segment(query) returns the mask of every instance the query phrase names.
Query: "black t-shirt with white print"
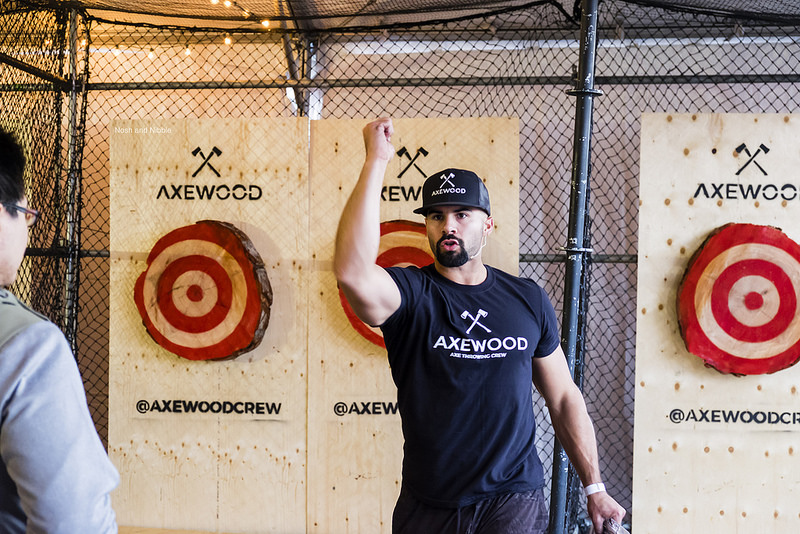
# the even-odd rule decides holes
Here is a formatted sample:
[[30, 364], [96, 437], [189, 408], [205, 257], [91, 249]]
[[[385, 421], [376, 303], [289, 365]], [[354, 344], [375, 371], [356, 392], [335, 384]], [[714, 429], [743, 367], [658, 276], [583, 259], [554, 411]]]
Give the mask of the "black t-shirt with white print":
[[503, 493], [529, 491], [544, 486], [543, 470], [535, 446], [535, 419], [532, 402], [532, 358], [550, 355], [559, 345], [558, 325], [552, 305], [541, 287], [531, 280], [513, 276], [487, 266], [487, 278], [482, 284], [471, 286], [458, 284], [444, 278], [430, 265], [425, 267], [391, 267], [386, 269], [398, 285], [402, 298], [401, 306], [381, 327], [386, 345], [393, 378], [398, 390], [398, 402], [404, 436], [403, 484], [416, 498], [432, 506], [459, 507]]

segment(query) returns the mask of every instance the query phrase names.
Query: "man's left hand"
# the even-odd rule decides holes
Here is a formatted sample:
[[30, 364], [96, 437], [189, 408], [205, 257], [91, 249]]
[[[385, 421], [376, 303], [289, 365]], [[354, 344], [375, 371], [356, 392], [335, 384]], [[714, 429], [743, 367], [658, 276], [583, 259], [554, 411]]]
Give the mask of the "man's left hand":
[[592, 494], [587, 499], [587, 509], [593, 524], [595, 534], [603, 534], [603, 524], [606, 519], [611, 518], [621, 524], [626, 512], [624, 508], [620, 505], [605, 491]]

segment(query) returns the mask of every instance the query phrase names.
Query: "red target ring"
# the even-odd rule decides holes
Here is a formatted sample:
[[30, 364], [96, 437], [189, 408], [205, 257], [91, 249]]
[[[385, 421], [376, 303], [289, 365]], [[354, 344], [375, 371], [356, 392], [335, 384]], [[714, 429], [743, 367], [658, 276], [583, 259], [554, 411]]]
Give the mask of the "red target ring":
[[[191, 255], [174, 260], [166, 267], [158, 281], [157, 292], [157, 299], [160, 304], [161, 312], [166, 320], [175, 327], [185, 332], [194, 333], [200, 333], [216, 327], [225, 319], [232, 304], [233, 290], [231, 282], [225, 270], [215, 261], [207, 257], [198, 255]], [[216, 290], [217, 296], [210, 311], [204, 314], [193, 314], [183, 309], [179, 309], [176, 300], [177, 294], [176, 287], [185, 287], [185, 295], [191, 302], [202, 302], [209, 292], [200, 284], [191, 284], [187, 286], [176, 283], [179, 278], [193, 271], [197, 271], [206, 274], [215, 285], [212, 289]]]
[[[711, 302], [711, 307], [715, 320], [732, 338], [751, 343], [766, 342], [776, 337], [789, 327], [798, 306], [791, 280], [779, 267], [768, 261], [752, 259], [740, 261], [725, 269], [714, 284]], [[732, 313], [731, 308], [736, 306], [736, 302], [731, 303], [731, 296], [734, 285], [747, 276], [751, 276], [755, 272], [772, 283], [779, 298], [777, 311], [774, 315], [770, 313], [771, 319], [761, 324], [751, 326], [743, 323]], [[748, 309], [762, 309], [765, 301], [763, 293], [749, 290], [741, 299], [741, 304]]]
[[[412, 265], [420, 267], [430, 264], [435, 260], [428, 250], [428, 243], [424, 224], [405, 220], [394, 220], [381, 223], [380, 228], [381, 239], [378, 258], [375, 263], [381, 267], [404, 266]], [[371, 327], [359, 319], [346, 299], [343, 292], [339, 289], [340, 302], [347, 318], [352, 327], [365, 339], [378, 346], [385, 348], [385, 343], [379, 329]]]
[[134, 300], [148, 333], [159, 345], [181, 357], [193, 360], [230, 358], [252, 350], [260, 343], [269, 320], [272, 292], [263, 262], [247, 236], [233, 225], [219, 221], [200, 221], [193, 225], [178, 228], [161, 237], [150, 251], [147, 260], [147, 269], [137, 279], [134, 289]]
[[721, 372], [746, 375], [772, 373], [792, 366], [800, 357], [800, 246], [777, 228], [748, 224], [729, 224], [714, 231], [695, 254], [686, 270], [678, 294], [678, 311], [680, 327], [687, 349]]

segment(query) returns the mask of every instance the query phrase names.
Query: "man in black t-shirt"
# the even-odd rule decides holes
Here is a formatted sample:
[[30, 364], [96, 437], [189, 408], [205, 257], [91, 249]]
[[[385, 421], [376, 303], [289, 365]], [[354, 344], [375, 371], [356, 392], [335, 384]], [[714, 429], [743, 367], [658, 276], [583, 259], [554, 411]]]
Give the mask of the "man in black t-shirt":
[[422, 188], [423, 205], [415, 211], [425, 216], [426, 231], [435, 260], [431, 266], [383, 269], [376, 264], [379, 249], [380, 197], [386, 166], [393, 156], [391, 119], [380, 119], [364, 127], [366, 158], [360, 177], [343, 211], [336, 238], [334, 269], [339, 284], [355, 313], [367, 324], [381, 326], [395, 383], [404, 436], [403, 483], [393, 517], [393, 533], [543, 534], [547, 526], [543, 470], [534, 446], [535, 424], [531, 395], [531, 380], [546, 401], [555, 432], [585, 486], [589, 513], [597, 534], [608, 517], [620, 522], [626, 511], [606, 492], [601, 480], [594, 432], [581, 392], [574, 383], [560, 347], [555, 313], [544, 291], [534, 282], [509, 275], [484, 264], [480, 253], [494, 227], [488, 193], [480, 177], [469, 171], [451, 168], [429, 176]]

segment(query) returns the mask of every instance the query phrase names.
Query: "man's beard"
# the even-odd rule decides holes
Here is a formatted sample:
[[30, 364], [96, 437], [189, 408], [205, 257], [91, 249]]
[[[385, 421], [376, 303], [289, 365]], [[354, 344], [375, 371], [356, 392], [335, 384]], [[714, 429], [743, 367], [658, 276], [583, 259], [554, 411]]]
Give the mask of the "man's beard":
[[[451, 235], [449, 236], [444, 236], [436, 243], [435, 254], [437, 260], [443, 267], [459, 267], [467, 263], [470, 259], [466, 249], [464, 241]], [[442, 242], [446, 240], [454, 240], [458, 242], [459, 247], [454, 250], [443, 250], [441, 247]]]

